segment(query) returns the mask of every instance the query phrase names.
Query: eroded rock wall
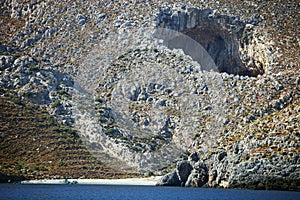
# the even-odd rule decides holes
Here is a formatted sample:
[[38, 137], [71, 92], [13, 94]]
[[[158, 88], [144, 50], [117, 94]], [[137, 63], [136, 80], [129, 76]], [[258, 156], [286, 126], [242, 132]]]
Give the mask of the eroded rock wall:
[[[254, 31], [255, 27], [262, 19], [258, 17], [250, 20], [242, 20], [237, 16], [232, 16], [222, 15], [215, 11], [210, 9], [205, 9], [191, 8], [185, 9], [167, 8], [161, 10], [156, 20], [156, 24], [158, 27], [170, 29], [181, 32], [192, 38], [203, 46], [212, 58], [217, 66], [219, 72], [226, 72], [232, 74], [255, 76], [259, 74], [263, 74], [270, 61], [266, 58], [271, 56], [267, 48], [268, 46], [263, 38], [263, 34], [257, 35], [257, 30]], [[172, 45], [176, 48], [181, 48], [174, 44]], [[179, 41], [174, 38], [175, 43]]]

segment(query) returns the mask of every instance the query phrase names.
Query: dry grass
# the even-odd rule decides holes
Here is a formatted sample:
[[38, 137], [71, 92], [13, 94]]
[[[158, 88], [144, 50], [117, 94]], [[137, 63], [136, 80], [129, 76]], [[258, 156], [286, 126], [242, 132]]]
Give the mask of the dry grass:
[[69, 177], [76, 178], [120, 178], [136, 176], [136, 175], [110, 168], [100, 161], [91, 156], [90, 152], [84, 147], [76, 132], [70, 128], [59, 125], [47, 112], [27, 102], [22, 102], [12, 93], [4, 92], [2, 89], [1, 93], [5, 93], [5, 97], [0, 97], [0, 172], [9, 175], [23, 176], [28, 179]]

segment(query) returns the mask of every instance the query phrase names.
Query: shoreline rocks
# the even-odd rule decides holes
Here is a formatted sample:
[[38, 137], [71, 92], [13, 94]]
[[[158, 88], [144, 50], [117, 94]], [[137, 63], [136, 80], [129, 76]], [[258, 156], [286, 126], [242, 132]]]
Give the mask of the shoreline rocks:
[[[299, 163], [292, 164], [288, 162], [280, 161], [279, 163], [273, 164], [267, 159], [256, 160], [255, 162], [243, 161], [236, 165], [234, 162], [235, 157], [232, 153], [224, 157], [224, 151], [220, 151], [222, 152], [202, 161], [195, 162], [186, 160], [178, 162], [176, 168], [171, 172], [163, 176], [156, 184], [158, 186], [170, 186], [203, 187], [212, 187], [248, 189], [274, 190], [291, 190], [300, 191], [299, 183], [300, 181], [298, 177], [300, 176]], [[220, 161], [220, 156], [223, 157]]]

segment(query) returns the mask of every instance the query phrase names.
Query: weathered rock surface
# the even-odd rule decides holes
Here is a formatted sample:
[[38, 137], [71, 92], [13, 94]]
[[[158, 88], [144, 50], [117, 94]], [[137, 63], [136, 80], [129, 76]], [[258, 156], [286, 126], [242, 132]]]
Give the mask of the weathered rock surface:
[[181, 184], [181, 182], [180, 181], [177, 173], [176, 170], [173, 170], [173, 171], [165, 175], [158, 181], [156, 185], [159, 186], [180, 186]]
[[[160, 185], [181, 185], [203, 187], [225, 187], [267, 189], [299, 189], [299, 100], [300, 95], [298, 14], [299, 2], [293, 1], [275, 3], [270, 1], [249, 2], [245, 1], [191, 1], [187, 4], [180, 2], [175, 3], [144, 1], [140, 2], [86, 1], [23, 1], [1, 1], [0, 54], [0, 87], [18, 92], [19, 96], [47, 108], [48, 112], [65, 124], [76, 127], [80, 132], [82, 137], [111, 156], [102, 162], [108, 162], [114, 157], [143, 172], [154, 171], [169, 165], [186, 151], [191, 154], [187, 161], [180, 161], [174, 170], [160, 181]], [[168, 41], [171, 47], [160, 45], [160, 41], [147, 37], [146, 27], [155, 27], [167, 28], [180, 32], [186, 36], [180, 43], [178, 37]], [[201, 64], [196, 44], [191, 45], [189, 37], [200, 43], [214, 62], [210, 67]], [[217, 68], [211, 72], [212, 66]]]
[[178, 175], [179, 180], [181, 185], [184, 186], [193, 168], [189, 162], [185, 161], [181, 161], [177, 163], [176, 171]]
[[186, 183], [185, 182], [185, 186], [200, 187], [201, 187], [207, 183], [208, 179], [208, 170], [206, 166], [203, 162], [198, 162], [194, 164], [193, 169], [190, 174]]
[[52, 69], [48, 65], [48, 69], [40, 69], [37, 61], [30, 57], [26, 56], [16, 58], [12, 56], [2, 56], [1, 58], [0, 68], [4, 70], [0, 70], [0, 87], [13, 90], [17, 90], [19, 95], [25, 98], [28, 98], [31, 102], [35, 104], [47, 106], [50, 114], [56, 116], [63, 124], [70, 125], [72, 124], [71, 113], [69, 109], [70, 105], [67, 100], [70, 96], [69, 92], [70, 88], [74, 83], [71, 77], [66, 74], [60, 72], [56, 70]]
[[[222, 15], [211, 9], [199, 9], [195, 8], [175, 9], [166, 8], [161, 10], [157, 17], [157, 23], [159, 27], [175, 30], [184, 33], [192, 38], [202, 45], [213, 59], [215, 63], [218, 66], [217, 71], [243, 75], [256, 76], [265, 72], [270, 63], [271, 57], [265, 55], [269, 53], [267, 45], [255, 40], [253, 27], [258, 24], [261, 20], [252, 19], [253, 21], [242, 20], [237, 16], [230, 16]], [[171, 48], [180, 48], [184, 49], [186, 54], [191, 55], [195, 60], [204, 58], [193, 54], [195, 52], [188, 52], [191, 48], [190, 46], [185, 50], [186, 43], [180, 43], [179, 37], [176, 37], [167, 45]]]

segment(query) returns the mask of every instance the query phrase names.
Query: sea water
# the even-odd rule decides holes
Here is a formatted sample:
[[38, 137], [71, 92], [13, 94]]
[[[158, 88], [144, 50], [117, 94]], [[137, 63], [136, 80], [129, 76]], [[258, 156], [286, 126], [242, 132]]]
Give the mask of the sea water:
[[279, 191], [247, 190], [220, 189], [198, 188], [172, 187], [139, 186], [97, 185], [37, 185], [15, 184], [0, 184], [0, 199], [20, 199], [24, 200], [39, 199], [47, 200], [58, 199], [66, 199], [71, 200], [80, 199], [115, 200], [185, 200], [183, 199], [192, 200], [235, 200], [239, 199], [244, 200], [300, 200], [300, 192]]

